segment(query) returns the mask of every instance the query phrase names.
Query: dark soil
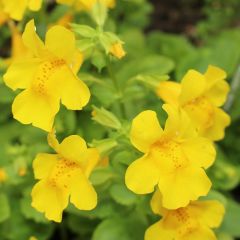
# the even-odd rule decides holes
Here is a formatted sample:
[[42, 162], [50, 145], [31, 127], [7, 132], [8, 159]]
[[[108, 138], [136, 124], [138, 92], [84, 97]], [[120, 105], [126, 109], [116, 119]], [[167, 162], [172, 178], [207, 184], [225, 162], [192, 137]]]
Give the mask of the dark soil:
[[154, 5], [154, 10], [152, 16], [152, 24], [149, 30], [155, 30], [153, 29], [174, 33], [183, 33], [187, 35], [191, 35], [192, 30], [193, 31], [194, 27], [198, 21], [204, 18], [204, 15], [202, 9], [205, 1], [199, 0], [150, 0]]

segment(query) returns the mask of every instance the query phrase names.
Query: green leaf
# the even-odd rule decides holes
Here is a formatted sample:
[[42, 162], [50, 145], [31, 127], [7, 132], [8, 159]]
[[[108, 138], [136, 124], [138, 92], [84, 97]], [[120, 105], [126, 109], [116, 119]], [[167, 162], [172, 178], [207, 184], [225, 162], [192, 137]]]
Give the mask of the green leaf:
[[31, 199], [30, 195], [23, 197], [20, 201], [20, 207], [23, 214], [27, 219], [32, 219], [36, 222], [41, 223], [48, 223], [48, 222], [44, 216], [43, 215], [43, 214], [34, 209], [31, 205]]
[[213, 183], [214, 188], [216, 189], [225, 190], [229, 190], [233, 189], [238, 185], [240, 180], [239, 176], [238, 169], [235, 165], [232, 164], [224, 153], [220, 148], [217, 148], [217, 157], [215, 163], [209, 170], [209, 176], [210, 176]]
[[92, 8], [90, 13], [92, 17], [92, 19], [96, 22], [98, 26], [103, 27], [107, 17], [107, 7], [103, 4], [102, 4], [99, 2], [98, 2], [92, 6], [94, 7]]
[[0, 103], [8, 103], [12, 102], [15, 96], [14, 92], [5, 85], [4, 84], [0, 84]]
[[92, 119], [98, 123], [104, 126], [115, 129], [120, 129], [122, 127], [121, 124], [120, 120], [111, 112], [102, 107], [100, 108], [93, 106], [93, 109], [94, 113]]
[[112, 178], [113, 178], [114, 175], [111, 169], [109, 167], [107, 168], [99, 168], [95, 169], [91, 175], [90, 180], [93, 184], [94, 185], [99, 185], [104, 184], [104, 183]]
[[174, 62], [170, 59], [166, 57], [159, 55], [150, 55], [148, 56], [144, 56], [144, 58], [141, 58], [135, 59], [125, 63], [122, 68], [118, 69], [118, 71], [116, 74], [117, 78], [121, 80], [121, 82], [124, 82], [139, 75], [165, 75], [171, 72], [174, 68]]
[[211, 49], [204, 47], [200, 48], [195, 50], [196, 51], [191, 52], [185, 56], [184, 57], [179, 63], [177, 66], [175, 74], [178, 81], [181, 81], [182, 78], [186, 73], [189, 69], [194, 69], [201, 72], [204, 72], [207, 68], [210, 62], [209, 61], [211, 53]]
[[68, 228], [75, 233], [80, 234], [78, 235], [84, 236], [84, 239], [86, 239], [88, 238], [84, 235], [88, 235], [91, 234], [96, 226], [96, 222], [91, 219], [90, 219], [86, 217], [81, 217], [77, 215], [72, 214], [68, 216], [67, 220]]
[[194, 51], [194, 47], [192, 45], [187, 39], [187, 38], [177, 34], [173, 34], [165, 33], [157, 31], [153, 31], [155, 32], [150, 33], [147, 39], [148, 46], [154, 50], [154, 52], [156, 52], [163, 55], [168, 57], [174, 60], [177, 66], [180, 63], [183, 58], [183, 56], [185, 56], [189, 54], [193, 51]]
[[223, 232], [219, 232], [218, 234], [217, 232], [217, 239], [220, 240], [234, 240], [234, 238], [230, 235], [227, 233]]
[[107, 65], [106, 58], [105, 54], [99, 51], [95, 51], [92, 56], [91, 58], [91, 62], [96, 68], [97, 66], [97, 68], [100, 73], [102, 69]]
[[102, 105], [106, 108], [107, 108], [113, 103], [117, 101], [119, 101], [119, 97], [114, 91], [112, 88], [107, 87], [104, 85], [95, 84], [91, 89], [91, 92], [94, 97], [98, 100], [99, 100]]
[[110, 194], [115, 201], [120, 204], [125, 205], [131, 205], [135, 203], [137, 199], [137, 195], [128, 190], [124, 184], [114, 184], [110, 189]]
[[126, 231], [123, 219], [115, 218], [111, 218], [113, 219], [109, 219], [105, 220], [99, 224], [94, 232], [92, 240], [115, 240], [113, 239], [122, 240], [131, 240], [131, 238], [127, 232]]
[[227, 201], [228, 201], [226, 197], [221, 193], [217, 191], [213, 190], [210, 190], [210, 191], [207, 196], [201, 197], [201, 200], [216, 200], [220, 202], [225, 206], [227, 205]]
[[[81, 217], [85, 217], [89, 219], [104, 219], [108, 218], [112, 216], [118, 211], [119, 211], [119, 208], [116, 207], [116, 203], [114, 202], [110, 199], [103, 200], [99, 199], [98, 202], [98, 204], [96, 208], [90, 211], [82, 211], [76, 208], [72, 205], [70, 204], [67, 209], [66, 211], [70, 213]], [[100, 196], [101, 198], [101, 195]]]
[[83, 40], [78, 40], [77, 43], [77, 47], [81, 52], [82, 50], [82, 52], [90, 49], [94, 47], [95, 46], [95, 42], [94, 44], [93, 40], [89, 39], [81, 39]]
[[7, 196], [3, 193], [1, 193], [0, 196], [0, 222], [2, 222], [6, 220], [10, 217], [10, 208]]
[[83, 37], [87, 38], [91, 38], [95, 37], [97, 33], [95, 29], [90, 27], [87, 25], [71, 24], [71, 26], [74, 32]]
[[53, 226], [53, 225], [49, 223], [48, 225], [44, 224], [39, 224], [41, 223], [36, 224], [32, 221], [27, 221], [22, 214], [21, 211], [19, 204], [19, 201], [15, 195], [11, 200], [11, 215], [10, 217], [7, 221], [2, 224], [0, 224], [0, 239], [14, 240], [19, 239], [24, 239], [28, 240], [31, 236], [35, 236], [38, 240], [44, 240], [49, 239], [50, 235], [52, 234]]
[[93, 140], [91, 144], [89, 144], [89, 146], [97, 148], [97, 149], [99, 152], [101, 156], [102, 157], [109, 156], [109, 155], [113, 150], [114, 149], [116, 148], [118, 144], [116, 140], [115, 139], [107, 138], [106, 139], [98, 140]]
[[57, 114], [56, 123], [56, 128], [57, 132], [64, 132], [65, 134], [69, 134], [73, 133], [76, 127], [77, 122], [76, 116], [76, 112], [72, 111], [68, 111], [66, 108], [62, 107], [58, 115]]
[[229, 234], [234, 237], [240, 237], [240, 229], [239, 225], [240, 221], [240, 204], [232, 200], [230, 200], [227, 202], [226, 209], [226, 213], [220, 230]]
[[142, 83], [154, 91], [155, 91], [157, 87], [158, 87], [160, 82], [163, 81], [169, 80], [169, 76], [167, 75], [162, 75], [164, 76], [158, 75], [138, 75], [136, 78], [136, 80]]

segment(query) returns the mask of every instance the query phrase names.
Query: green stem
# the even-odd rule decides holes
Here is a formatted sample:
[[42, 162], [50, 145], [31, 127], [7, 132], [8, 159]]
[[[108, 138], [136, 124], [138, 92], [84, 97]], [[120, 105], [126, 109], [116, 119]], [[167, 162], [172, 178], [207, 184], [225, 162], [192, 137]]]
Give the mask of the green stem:
[[126, 107], [123, 101], [123, 93], [121, 87], [120, 87], [117, 79], [112, 69], [112, 65], [110, 59], [108, 59], [108, 62], [107, 67], [110, 78], [112, 81], [114, 87], [119, 98], [120, 98], [120, 102], [118, 103], [121, 113], [122, 117], [126, 119], [127, 118], [127, 114]]
[[63, 222], [59, 225], [60, 230], [60, 234], [61, 240], [67, 240], [68, 238], [67, 234], [68, 236], [65, 226]]

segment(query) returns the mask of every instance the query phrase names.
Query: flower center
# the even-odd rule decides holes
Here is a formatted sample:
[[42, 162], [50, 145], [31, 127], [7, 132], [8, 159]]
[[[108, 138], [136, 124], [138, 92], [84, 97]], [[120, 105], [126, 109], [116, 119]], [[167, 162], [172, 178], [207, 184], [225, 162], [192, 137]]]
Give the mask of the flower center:
[[190, 234], [196, 230], [198, 226], [198, 221], [190, 216], [187, 208], [180, 208], [175, 210], [170, 211], [166, 219], [165, 220], [165, 224], [170, 225], [177, 231], [177, 235], [181, 237], [186, 235], [189, 234]]
[[188, 164], [188, 160], [185, 155], [181, 148], [181, 146], [179, 143], [172, 141], [167, 141], [165, 142], [158, 142], [154, 144], [151, 153], [150, 153], [159, 166], [159, 168], [163, 170], [164, 171], [169, 171], [171, 172], [184, 167]]
[[56, 60], [48, 61], [47, 61], [41, 64], [38, 69], [34, 78], [32, 86], [33, 91], [39, 95], [47, 95], [48, 93], [48, 89], [51, 82], [50, 80], [53, 74], [61, 67], [65, 64], [65, 61], [62, 59], [54, 59]]
[[188, 221], [190, 217], [187, 211], [185, 210], [187, 209], [181, 208], [180, 208], [176, 210], [171, 211], [173, 212], [171, 213], [173, 218], [175, 218], [175, 220], [177, 220], [180, 224], [185, 223]]
[[80, 169], [81, 169], [80, 165], [72, 161], [71, 161], [64, 159], [60, 159], [57, 163], [48, 179], [49, 180], [49, 184], [53, 187], [57, 187], [64, 188], [67, 190], [69, 190], [69, 181], [71, 181], [71, 177], [73, 176], [75, 170]]

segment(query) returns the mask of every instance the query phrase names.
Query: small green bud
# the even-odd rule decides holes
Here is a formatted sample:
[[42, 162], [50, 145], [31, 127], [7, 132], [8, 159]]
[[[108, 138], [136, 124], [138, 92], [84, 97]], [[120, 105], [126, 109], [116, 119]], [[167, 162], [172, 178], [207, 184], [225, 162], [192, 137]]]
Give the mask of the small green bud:
[[102, 107], [100, 108], [96, 108], [98, 107], [93, 106], [92, 117], [93, 120], [104, 126], [118, 130], [122, 127], [120, 122], [116, 116], [112, 113], [109, 111], [108, 111]]
[[72, 29], [74, 32], [82, 37], [87, 38], [93, 38], [97, 35], [97, 31], [93, 28], [90, 27], [86, 25], [75, 24], [71, 24]]
[[107, 7], [103, 4], [98, 1], [93, 7], [91, 11], [91, 16], [93, 19], [98, 25], [98, 26], [103, 27], [107, 17]]
[[116, 140], [109, 138], [101, 140], [93, 140], [91, 144], [90, 145], [89, 143], [90, 147], [94, 147], [98, 149], [99, 152], [102, 157], [107, 156], [110, 154], [110, 153], [118, 144]]

